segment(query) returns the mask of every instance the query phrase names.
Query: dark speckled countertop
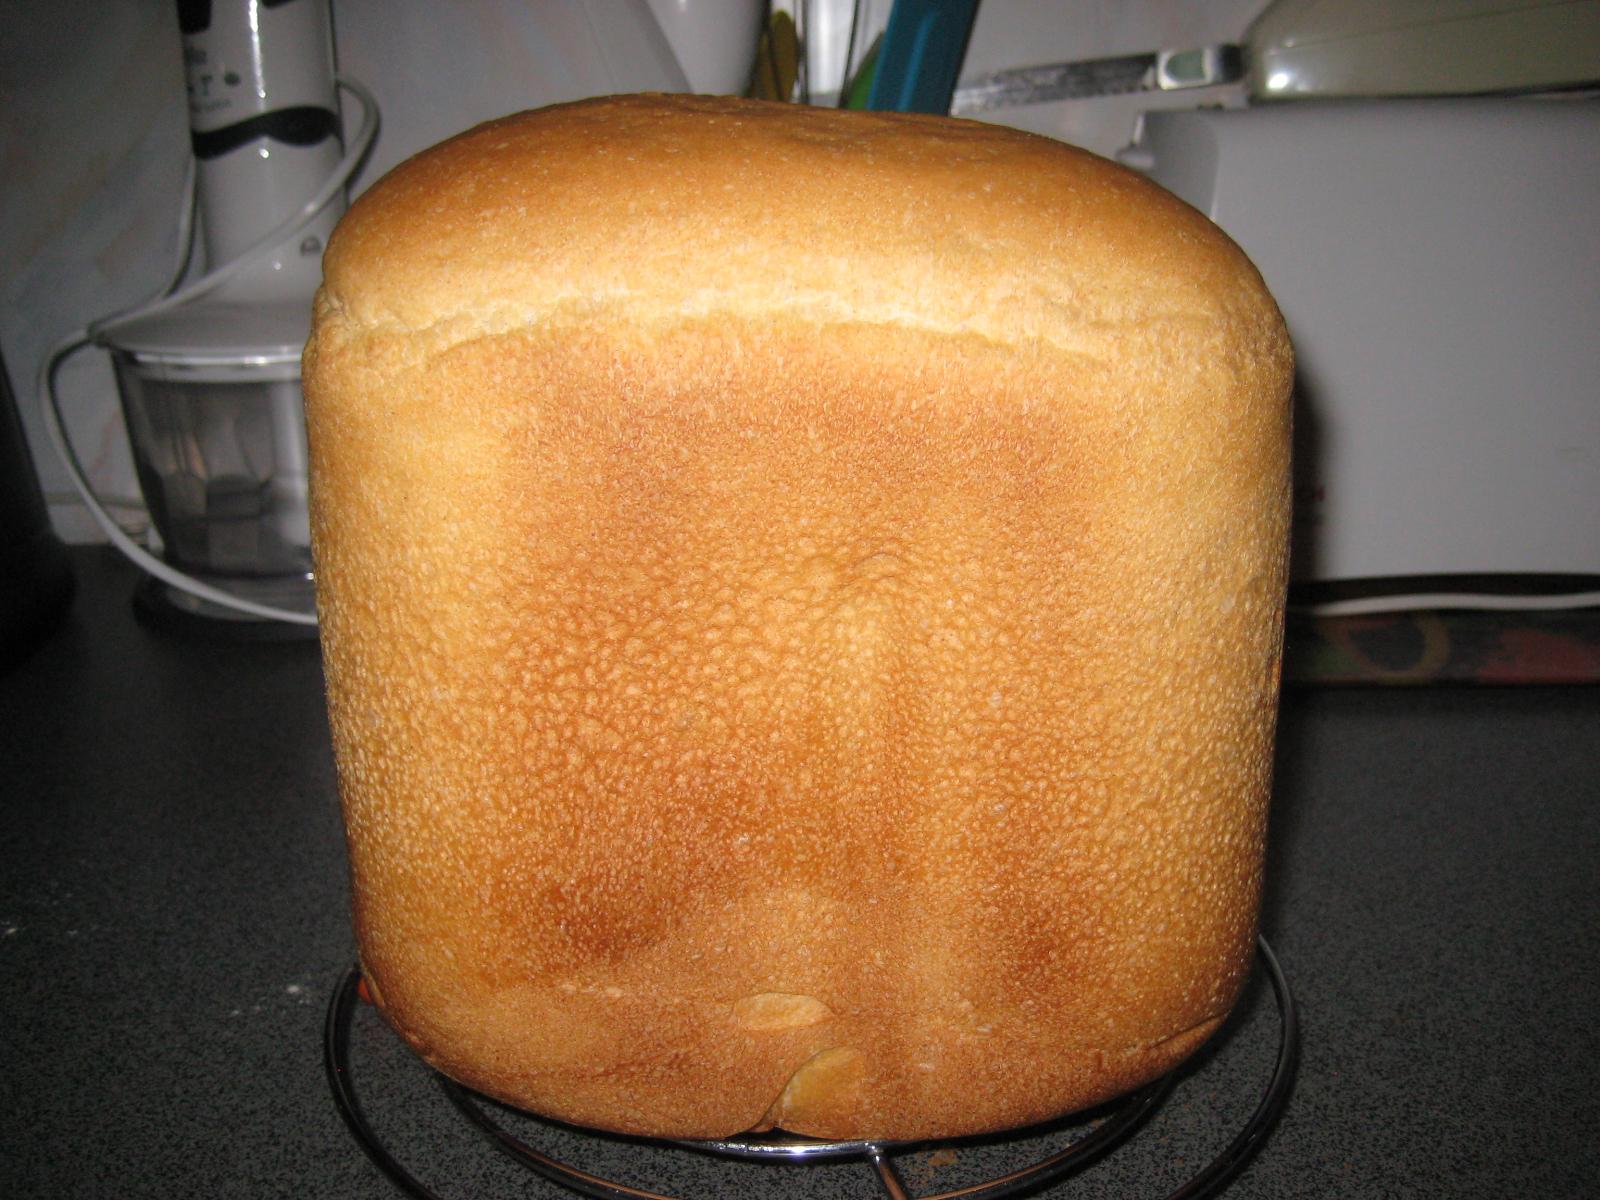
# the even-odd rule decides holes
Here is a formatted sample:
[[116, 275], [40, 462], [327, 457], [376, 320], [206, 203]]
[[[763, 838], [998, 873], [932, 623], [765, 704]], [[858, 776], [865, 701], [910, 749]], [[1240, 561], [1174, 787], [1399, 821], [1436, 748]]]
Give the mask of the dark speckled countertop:
[[[391, 1197], [399, 1194], [365, 1159], [337, 1117], [322, 1076], [320, 1030], [327, 999], [351, 959], [344, 853], [314, 646], [224, 646], [174, 641], [135, 624], [128, 603], [137, 575], [104, 550], [82, 549], [77, 609], [67, 627], [0, 687], [0, 1195], [33, 1197]], [[1595, 1197], [1600, 1185], [1600, 688], [1304, 692], [1284, 705], [1266, 927], [1301, 1002], [1305, 1052], [1295, 1093], [1274, 1135], [1228, 1193], [1229, 1197]], [[1112, 1157], [1046, 1196], [1165, 1197], [1249, 1110], [1274, 1038], [1270, 1000], [1255, 994], [1227, 1034], [1190, 1066], [1164, 1110]], [[363, 1010], [352, 1041], [363, 1095], [382, 1134], [443, 1197], [554, 1196], [467, 1132], [418, 1068]], [[700, 1197], [874, 1197], [877, 1188], [862, 1168], [747, 1167], [557, 1130], [538, 1135], [587, 1166], [635, 1185]], [[918, 1194], [955, 1188], [1005, 1160], [1013, 1147], [962, 1144], [906, 1157], [901, 1169]]]

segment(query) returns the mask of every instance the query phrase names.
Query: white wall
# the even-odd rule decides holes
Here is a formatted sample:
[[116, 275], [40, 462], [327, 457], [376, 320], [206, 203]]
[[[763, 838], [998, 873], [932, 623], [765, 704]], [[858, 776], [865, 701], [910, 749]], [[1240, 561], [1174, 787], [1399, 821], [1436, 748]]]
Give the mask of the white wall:
[[[175, 253], [174, 219], [187, 151], [187, 123], [175, 6], [170, 0], [11, 0], [0, 9], [0, 340], [58, 530], [80, 541], [96, 535], [82, 508], [68, 502], [69, 485], [42, 433], [34, 401], [34, 370], [50, 345], [90, 319], [132, 304], [162, 285]], [[85, 353], [62, 375], [63, 392], [71, 398], [80, 451], [106, 497], [137, 500], [109, 370], [100, 355]]]

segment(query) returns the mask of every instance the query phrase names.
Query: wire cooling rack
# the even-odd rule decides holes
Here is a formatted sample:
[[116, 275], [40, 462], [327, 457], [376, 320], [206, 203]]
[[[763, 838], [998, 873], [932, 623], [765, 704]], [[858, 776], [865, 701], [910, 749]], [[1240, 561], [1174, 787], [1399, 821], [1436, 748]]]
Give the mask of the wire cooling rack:
[[[909, 1189], [894, 1162], [898, 1156], [937, 1148], [941, 1143], [899, 1143], [879, 1141], [821, 1141], [782, 1134], [754, 1134], [719, 1140], [663, 1140], [654, 1144], [688, 1154], [773, 1164], [857, 1163], [865, 1165], [877, 1181], [877, 1193], [891, 1200], [998, 1200], [1063, 1179], [1111, 1153], [1151, 1117], [1173, 1091], [1175, 1071], [1116, 1101], [1088, 1131], [1029, 1164], [954, 1190], [919, 1196]], [[1187, 1178], [1166, 1200], [1198, 1200], [1216, 1195], [1236, 1176], [1267, 1137], [1291, 1092], [1299, 1055], [1298, 1016], [1290, 987], [1267, 941], [1260, 938], [1257, 957], [1275, 999], [1278, 1019], [1278, 1048], [1255, 1107], [1224, 1149]], [[349, 969], [330, 1001], [324, 1032], [324, 1066], [337, 1109], [362, 1149], [395, 1185], [414, 1200], [444, 1200], [407, 1169], [372, 1128], [355, 1091], [350, 1048], [352, 1018], [359, 1002], [360, 968]], [[530, 1146], [491, 1114], [502, 1107], [435, 1072], [434, 1077], [459, 1114], [494, 1146], [532, 1172], [578, 1194], [601, 1200], [681, 1200], [685, 1198], [613, 1182], [577, 1168]]]

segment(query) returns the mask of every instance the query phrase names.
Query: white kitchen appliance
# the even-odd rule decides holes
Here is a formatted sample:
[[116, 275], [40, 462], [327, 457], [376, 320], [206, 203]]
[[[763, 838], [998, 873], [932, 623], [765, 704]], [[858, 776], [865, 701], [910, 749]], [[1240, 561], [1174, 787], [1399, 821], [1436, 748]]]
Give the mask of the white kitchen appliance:
[[[1600, 0], [1278, 0], [1258, 11], [1238, 42], [1052, 64], [1010, 66], [991, 58], [956, 91], [954, 111], [1041, 129], [1048, 104], [1101, 105], [1108, 130], [1125, 118], [1135, 140], [1117, 155], [1201, 209], [1237, 240], [1259, 267], [1285, 315], [1298, 355], [1295, 571], [1298, 598], [1325, 614], [1431, 607], [1541, 608], [1600, 603], [1600, 136]], [[1010, 21], [1034, 20], [1047, 0], [1018, 0]]]
[[[49, 424], [82, 492], [112, 541], [152, 573], [140, 596], [141, 612], [172, 625], [259, 630], [265, 617], [311, 634], [315, 626], [307, 500], [307, 461], [299, 369], [326, 240], [343, 209], [343, 187], [374, 132], [375, 106], [361, 88], [365, 118], [352, 155], [343, 155], [328, 0], [183, 0], [178, 5], [187, 77], [194, 178], [193, 211], [211, 272], [155, 302], [99, 323], [58, 350], [47, 367], [47, 379], [64, 356], [90, 340], [111, 352], [140, 487], [164, 549], [160, 560], [130, 542], [93, 498], [56, 418]], [[46, 417], [56, 417], [52, 391]]]
[[[1146, 114], [1136, 150], [1155, 179], [1209, 215], [1252, 256], [1285, 314], [1298, 357], [1297, 578], [1373, 581], [1371, 591], [1406, 591], [1396, 580], [1433, 576], [1570, 576], [1570, 591], [1593, 592], [1600, 569], [1600, 164], [1600, 100], [1449, 99], [1300, 104]], [[1474, 591], [1483, 584], [1444, 585], [1418, 584], [1421, 591]], [[1532, 590], [1561, 591], [1547, 578]]]
[[768, 5], [762, 0], [648, 0], [649, 8], [685, 75], [689, 89], [702, 94], [743, 94], [749, 84], [761, 27]]

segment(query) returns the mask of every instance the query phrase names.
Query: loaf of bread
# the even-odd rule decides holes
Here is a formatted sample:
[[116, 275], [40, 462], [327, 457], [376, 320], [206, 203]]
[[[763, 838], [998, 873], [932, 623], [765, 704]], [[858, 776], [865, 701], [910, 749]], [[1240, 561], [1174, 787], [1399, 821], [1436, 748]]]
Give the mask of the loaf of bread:
[[627, 1133], [703, 1137], [774, 1127], [822, 1137], [926, 1138], [1011, 1128], [1095, 1104], [1168, 1070], [1217, 1029], [1247, 977], [1257, 916], [1284, 593], [1291, 354], [1277, 310], [1248, 259], [1199, 213], [1129, 170], [1047, 139], [974, 122], [707, 98], [633, 96], [562, 105], [482, 125], [405, 163], [354, 203], [331, 241], [305, 373], [319, 603], [362, 968], [384, 1017], [430, 1064], [486, 1094], [565, 1121]]

